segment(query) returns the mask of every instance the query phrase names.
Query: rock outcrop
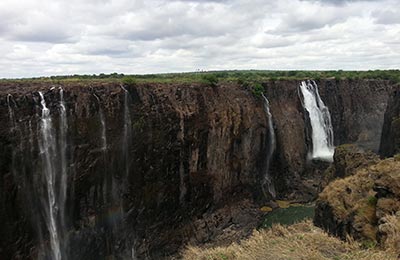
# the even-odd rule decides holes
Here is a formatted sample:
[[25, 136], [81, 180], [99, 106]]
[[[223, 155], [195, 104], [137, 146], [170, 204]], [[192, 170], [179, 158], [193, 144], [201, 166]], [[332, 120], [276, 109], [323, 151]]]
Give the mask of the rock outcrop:
[[385, 227], [388, 216], [400, 214], [400, 161], [390, 158], [368, 166], [364, 165], [360, 166], [355, 174], [346, 178], [337, 180], [328, 185], [319, 196], [316, 205], [316, 210], [314, 220], [315, 224], [333, 234], [345, 239], [348, 235], [361, 240], [375, 242], [380, 241], [386, 236]]

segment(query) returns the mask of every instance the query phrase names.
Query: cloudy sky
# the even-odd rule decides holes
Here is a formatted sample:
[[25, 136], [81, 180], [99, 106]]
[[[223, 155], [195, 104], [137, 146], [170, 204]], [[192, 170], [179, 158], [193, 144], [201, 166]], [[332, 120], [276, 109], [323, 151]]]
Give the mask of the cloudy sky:
[[114, 72], [135, 74], [205, 70], [238, 69], [375, 69], [400, 68], [400, 0], [365, 1], [335, 0], [230, 0], [146, 0], [0, 0], [0, 77], [26, 77], [48, 75], [108, 73]]

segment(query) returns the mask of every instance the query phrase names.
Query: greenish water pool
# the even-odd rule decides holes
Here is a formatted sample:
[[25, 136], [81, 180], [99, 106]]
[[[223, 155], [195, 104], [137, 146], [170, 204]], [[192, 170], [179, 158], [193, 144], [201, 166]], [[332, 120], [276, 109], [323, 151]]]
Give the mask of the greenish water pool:
[[315, 207], [312, 205], [306, 205], [302, 206], [293, 206], [286, 208], [280, 208], [273, 211], [267, 214], [260, 228], [268, 228], [275, 224], [289, 225], [307, 219], [312, 219], [314, 215]]

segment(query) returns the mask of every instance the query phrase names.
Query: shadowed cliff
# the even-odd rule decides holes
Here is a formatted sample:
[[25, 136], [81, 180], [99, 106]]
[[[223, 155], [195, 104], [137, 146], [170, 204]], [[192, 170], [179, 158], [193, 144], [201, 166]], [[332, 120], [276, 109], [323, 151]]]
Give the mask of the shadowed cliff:
[[[0, 221], [5, 228], [0, 231], [0, 253], [8, 258], [36, 257], [41, 243], [48, 243], [38, 190], [41, 183], [35, 179], [42, 171], [38, 145], [41, 111], [39, 91], [43, 91], [54, 125], [59, 125], [60, 115], [59, 87], [64, 89], [68, 128], [67, 133], [68, 185], [66, 207], [66, 230], [69, 243], [67, 253], [70, 258], [96, 259], [114, 256], [128, 257], [132, 255], [158, 258], [175, 253], [185, 242], [204, 243], [213, 240], [226, 228], [233, 226], [240, 230], [243, 222], [256, 226], [259, 214], [256, 203], [266, 203], [260, 184], [264, 174], [268, 127], [262, 99], [257, 97], [246, 87], [233, 83], [223, 83], [216, 85], [199, 84], [145, 83], [125, 85], [128, 97], [119, 83], [73, 83], [53, 84], [22, 82], [18, 83], [4, 83], [0, 88], [0, 195]], [[310, 143], [309, 124], [298, 95], [299, 80], [265, 81], [263, 86], [270, 103], [277, 139], [277, 147], [270, 171], [277, 187], [278, 197], [305, 200], [313, 199], [321, 188], [322, 172], [329, 164], [307, 161], [307, 154]], [[384, 110], [391, 87], [390, 82], [375, 80], [319, 80], [318, 84], [322, 98], [331, 112], [336, 144], [357, 143], [368, 149], [378, 150]], [[242, 216], [237, 207], [251, 210]]]

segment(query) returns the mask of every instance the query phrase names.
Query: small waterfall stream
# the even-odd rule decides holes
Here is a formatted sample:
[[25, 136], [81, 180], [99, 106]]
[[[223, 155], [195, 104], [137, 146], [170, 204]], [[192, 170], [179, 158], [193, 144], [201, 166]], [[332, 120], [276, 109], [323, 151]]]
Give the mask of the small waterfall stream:
[[[126, 179], [129, 174], [130, 168], [129, 151], [128, 151], [130, 143], [132, 139], [132, 124], [130, 112], [129, 107], [129, 92], [122, 84], [120, 86], [124, 92], [124, 124], [123, 135], [122, 142], [123, 140], [122, 148], [124, 163], [125, 172], [122, 179]], [[134, 244], [136, 242], [132, 242], [134, 243], [130, 245], [126, 244], [127, 248], [131, 247], [130, 248], [130, 252], [127, 252], [127, 257], [133, 260], [136, 260], [136, 256]], [[127, 188], [126, 183], [122, 183], [121, 188], [122, 186], [122, 195], [127, 192]], [[123, 209], [121, 204], [120, 206], [121, 215], [125, 217]], [[132, 240], [135, 241], [135, 239]]]
[[131, 140], [131, 125], [132, 127], [131, 120], [128, 103], [129, 101], [129, 93], [127, 89], [122, 85], [121, 86], [122, 90], [123, 88], [124, 94], [124, 122], [123, 143], [123, 151], [125, 162], [125, 176], [127, 176], [129, 172], [129, 155], [128, 150], [129, 144]]
[[106, 124], [104, 115], [103, 110], [101, 106], [100, 98], [96, 95], [98, 94], [94, 94], [94, 96], [97, 100], [99, 108], [99, 114], [101, 126], [101, 149], [102, 151], [106, 151], [107, 149], [107, 145], [106, 128]]
[[45, 213], [45, 219], [50, 239], [50, 244], [52, 259], [57, 260], [65, 259], [64, 248], [67, 242], [64, 236], [65, 222], [65, 208], [67, 185], [67, 158], [66, 154], [67, 144], [66, 135], [68, 127], [67, 121], [66, 110], [64, 100], [63, 89], [60, 89], [60, 101], [59, 105], [60, 109], [59, 129], [58, 140], [50, 113], [50, 109], [47, 107], [45, 98], [42, 92], [39, 92], [42, 111], [40, 123], [40, 128], [39, 147], [42, 164], [42, 169], [46, 186], [47, 200], [42, 201], [47, 205], [43, 205]]
[[14, 110], [12, 108], [11, 101], [12, 95], [8, 94], [7, 97], [7, 103], [9, 115], [9, 119], [12, 125], [11, 130], [11, 132], [14, 132], [15, 128], [15, 122], [16, 124], [15, 119]]
[[333, 129], [331, 121], [331, 117], [328, 109], [323, 102], [320, 97], [317, 84], [313, 81], [302, 81], [299, 88], [303, 97], [302, 103], [304, 108], [308, 113], [311, 125], [312, 139], [312, 150], [310, 153], [310, 158], [328, 161], [332, 161], [334, 152], [333, 137]]
[[269, 136], [267, 146], [267, 155], [266, 157], [264, 178], [262, 182], [262, 187], [265, 197], [269, 197], [265, 189], [267, 186], [267, 190], [270, 196], [274, 198], [276, 197], [276, 193], [274, 184], [271, 176], [269, 171], [272, 157], [274, 153], [276, 146], [276, 142], [275, 133], [273, 125], [272, 115], [270, 111], [270, 106], [269, 102], [267, 98], [263, 93], [262, 96], [264, 100], [264, 109], [266, 113], [267, 117], [268, 125]]
[[60, 96], [60, 104], [59, 102], [60, 109], [59, 132], [59, 143], [61, 171], [60, 182], [59, 191], [60, 189], [59, 199], [60, 203], [59, 207], [60, 213], [61, 229], [65, 231], [65, 205], [67, 193], [67, 153], [66, 155], [67, 149], [67, 133], [68, 129], [67, 118], [67, 113], [65, 104], [64, 99], [64, 91], [61, 87], [59, 92]]

